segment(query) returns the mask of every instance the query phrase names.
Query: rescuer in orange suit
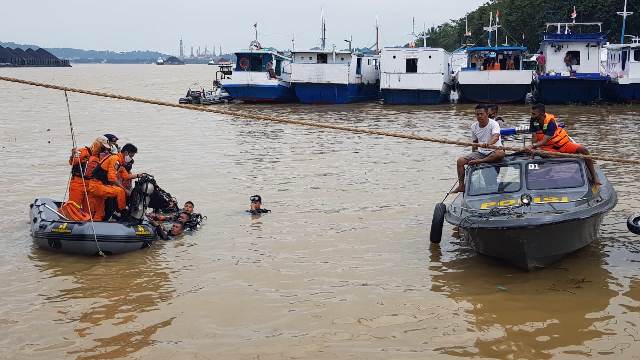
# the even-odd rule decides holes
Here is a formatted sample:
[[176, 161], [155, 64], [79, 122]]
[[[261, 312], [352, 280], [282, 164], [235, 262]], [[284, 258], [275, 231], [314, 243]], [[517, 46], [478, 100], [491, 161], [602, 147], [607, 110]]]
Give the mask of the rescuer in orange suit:
[[118, 211], [126, 210], [126, 193], [124, 187], [118, 178], [119, 159], [117, 147], [115, 143], [118, 138], [110, 134], [105, 134], [105, 137], [109, 140], [110, 150], [102, 152], [97, 156], [92, 156], [87, 165], [86, 175], [91, 178], [89, 182], [89, 204], [91, 207], [92, 216], [94, 221], [103, 221], [105, 216], [105, 200], [112, 198], [116, 198], [116, 207]]
[[128, 143], [123, 146], [121, 150], [118, 154], [120, 166], [118, 170], [118, 177], [120, 181], [129, 196], [132, 189], [132, 180], [140, 177], [140, 174], [136, 174], [130, 173], [134, 162], [133, 158], [136, 154], [138, 150], [136, 146], [130, 143]]
[[87, 196], [85, 195], [88, 190], [89, 182], [89, 178], [82, 179], [88, 163], [89, 159], [92, 155], [98, 155], [108, 147], [108, 141], [103, 135], [95, 140], [90, 147], [84, 147], [79, 150], [75, 148], [72, 151], [69, 159], [69, 163], [72, 167], [72, 176], [70, 180], [68, 192], [68, 202], [74, 202], [79, 207], [88, 212], [88, 203]]
[[[532, 144], [525, 148], [526, 151], [531, 151], [538, 148], [545, 151], [589, 155], [589, 151], [582, 145], [574, 142], [569, 136], [566, 130], [557, 125], [554, 115], [546, 113], [544, 104], [534, 104], [531, 108], [530, 132], [532, 133]], [[591, 181], [596, 185], [601, 185], [595, 169], [593, 159], [584, 159], [586, 165], [591, 176]]]

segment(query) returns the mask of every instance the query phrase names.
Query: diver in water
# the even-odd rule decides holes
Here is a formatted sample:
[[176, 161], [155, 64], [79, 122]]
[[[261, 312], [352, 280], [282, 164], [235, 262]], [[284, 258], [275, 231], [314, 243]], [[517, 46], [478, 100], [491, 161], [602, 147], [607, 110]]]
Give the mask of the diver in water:
[[160, 238], [164, 240], [172, 240], [176, 237], [182, 234], [184, 230], [184, 224], [180, 222], [173, 223], [170, 229], [166, 230], [162, 224], [151, 220], [150, 224], [154, 226], [156, 234]]
[[265, 209], [261, 207], [262, 204], [260, 195], [254, 195], [250, 197], [251, 204], [250, 205], [250, 209], [245, 211], [253, 215], [256, 215], [271, 212], [271, 210]]

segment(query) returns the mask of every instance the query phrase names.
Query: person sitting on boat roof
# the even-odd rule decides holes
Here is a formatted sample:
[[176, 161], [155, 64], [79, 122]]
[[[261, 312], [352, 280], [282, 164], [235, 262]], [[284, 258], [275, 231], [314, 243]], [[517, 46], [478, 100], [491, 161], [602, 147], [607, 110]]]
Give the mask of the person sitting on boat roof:
[[271, 212], [271, 210], [265, 209], [261, 207], [262, 204], [260, 195], [254, 195], [250, 197], [250, 208], [247, 212], [253, 215], [259, 215], [259, 214]]
[[[478, 104], [475, 109], [475, 113], [477, 121], [471, 125], [471, 132], [472, 142], [482, 145], [487, 145], [502, 146], [502, 142], [500, 134], [500, 126], [495, 120], [489, 119], [486, 105]], [[503, 159], [505, 155], [504, 150], [500, 149], [495, 150], [487, 148], [482, 148], [474, 146], [472, 152], [462, 157], [458, 158], [457, 163], [458, 186], [452, 193], [465, 192], [465, 165], [473, 165], [483, 163], [497, 162]]]
[[[555, 115], [546, 113], [545, 104], [538, 103], [531, 106], [530, 132], [532, 133], [532, 144], [525, 147], [525, 151], [531, 151], [537, 149], [555, 152], [589, 155], [589, 151], [583, 146], [572, 141], [565, 129], [557, 125]], [[590, 173], [593, 183], [597, 185], [601, 184], [596, 173], [593, 160], [589, 159], [585, 159], [585, 163]]]

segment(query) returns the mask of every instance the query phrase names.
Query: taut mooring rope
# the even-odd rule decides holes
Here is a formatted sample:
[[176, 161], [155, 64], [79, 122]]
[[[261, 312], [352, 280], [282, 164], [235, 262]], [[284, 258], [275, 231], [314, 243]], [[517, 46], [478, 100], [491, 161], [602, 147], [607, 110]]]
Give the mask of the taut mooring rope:
[[[316, 122], [314, 121], [289, 119], [246, 112], [179, 104], [162, 101], [95, 91], [62, 86], [25, 80], [21, 79], [0, 76], [0, 80], [10, 82], [51, 89], [108, 98], [176, 108], [233, 116], [257, 120], [319, 128], [339, 130], [354, 133], [366, 134], [437, 143], [469, 147], [474, 146], [492, 149], [501, 149], [511, 151], [521, 151], [523, 148], [504, 146], [500, 147], [489, 145], [480, 145], [476, 143], [402, 133], [360, 128]], [[640, 165], [640, 160], [605, 156], [573, 154], [534, 150], [533, 154], [589, 159], [627, 164], [633, 164]]]

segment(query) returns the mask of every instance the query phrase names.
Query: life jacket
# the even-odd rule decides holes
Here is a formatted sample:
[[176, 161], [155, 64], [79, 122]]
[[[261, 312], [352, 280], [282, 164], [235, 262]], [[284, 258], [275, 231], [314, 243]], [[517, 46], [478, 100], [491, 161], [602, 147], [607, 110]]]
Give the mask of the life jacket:
[[100, 180], [104, 184], [109, 184], [108, 176], [108, 172], [102, 168], [102, 164], [113, 154], [107, 153], [102, 153], [98, 156], [92, 156], [90, 157], [86, 167], [85, 176], [86, 178]]
[[535, 141], [539, 142], [543, 140], [548, 127], [549, 123], [554, 122], [556, 125], [556, 129], [553, 135], [546, 144], [541, 147], [543, 148], [548, 148], [550, 147], [556, 150], [560, 149], [563, 146], [570, 141], [569, 135], [566, 130], [558, 125], [555, 120], [555, 116], [553, 114], [549, 114], [545, 113], [545, 118], [541, 128], [538, 129], [535, 133]]
[[88, 147], [84, 147], [80, 152], [79, 156], [77, 157], [74, 155], [72, 158], [72, 162], [79, 159], [79, 162], [72, 165], [72, 172], [73, 176], [79, 177], [83, 176], [83, 170], [87, 169], [87, 164], [91, 155], [91, 149]]

